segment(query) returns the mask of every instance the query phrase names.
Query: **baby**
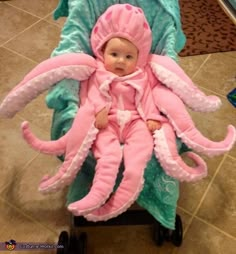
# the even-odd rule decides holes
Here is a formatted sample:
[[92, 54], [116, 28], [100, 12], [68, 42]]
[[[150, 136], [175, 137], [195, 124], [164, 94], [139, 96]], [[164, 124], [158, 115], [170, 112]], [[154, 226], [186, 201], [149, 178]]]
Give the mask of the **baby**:
[[[136, 66], [138, 58], [138, 50], [136, 46], [132, 43], [126, 39], [117, 37], [118, 38], [113, 38], [108, 41], [105, 48], [104, 53], [104, 65], [107, 70], [119, 76], [124, 76], [128, 75], [132, 73], [136, 70]], [[96, 116], [96, 121], [95, 126], [99, 129], [105, 128], [108, 123], [108, 111], [104, 107]], [[148, 118], [147, 123], [148, 129], [153, 132], [155, 130], [160, 128], [160, 122], [149, 119]], [[150, 104], [151, 102], [154, 109], [154, 103], [152, 97], [150, 97]]]
[[[102, 48], [103, 60], [99, 62], [99, 67], [94, 76], [89, 80], [88, 98], [95, 106], [96, 118], [95, 125], [100, 131], [97, 136], [92, 149], [94, 156], [97, 161], [93, 183], [89, 194], [82, 199], [68, 206], [68, 209], [75, 214], [80, 215], [85, 214], [98, 208], [105, 202], [112, 192], [121, 162], [124, 157], [124, 166], [123, 179], [117, 190], [110, 198], [106, 206], [116, 206], [115, 214], [120, 209], [135, 201], [141, 189], [143, 179], [143, 175], [146, 164], [150, 159], [153, 151], [153, 141], [152, 132], [161, 127], [160, 121], [163, 119], [156, 107], [153, 101], [150, 87], [150, 83], [145, 74], [137, 66], [139, 55], [139, 49], [131, 42], [125, 38], [119, 37], [113, 37], [105, 43]], [[106, 76], [106, 80], [112, 79], [113, 81], [105, 88], [106, 92], [105, 97], [101, 82], [100, 78]], [[123, 144], [123, 153], [120, 145]], [[97, 83], [96, 79], [100, 80]]]

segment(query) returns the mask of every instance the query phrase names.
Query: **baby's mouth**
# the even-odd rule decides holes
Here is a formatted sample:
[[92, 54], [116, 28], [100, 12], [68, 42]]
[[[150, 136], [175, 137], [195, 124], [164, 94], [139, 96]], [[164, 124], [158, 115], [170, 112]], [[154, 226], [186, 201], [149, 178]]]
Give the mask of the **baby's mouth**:
[[123, 71], [123, 68], [119, 67], [116, 67], [115, 70], [118, 71]]

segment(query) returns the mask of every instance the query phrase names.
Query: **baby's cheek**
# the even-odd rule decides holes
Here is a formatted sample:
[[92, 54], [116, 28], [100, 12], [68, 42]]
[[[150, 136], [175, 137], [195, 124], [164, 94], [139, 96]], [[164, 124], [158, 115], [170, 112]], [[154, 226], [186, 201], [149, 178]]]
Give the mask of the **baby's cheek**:
[[128, 69], [130, 73], [134, 72], [136, 68], [136, 64], [130, 64], [128, 67]]
[[105, 69], [109, 71], [112, 70], [112, 63], [110, 61], [106, 61], [104, 64]]

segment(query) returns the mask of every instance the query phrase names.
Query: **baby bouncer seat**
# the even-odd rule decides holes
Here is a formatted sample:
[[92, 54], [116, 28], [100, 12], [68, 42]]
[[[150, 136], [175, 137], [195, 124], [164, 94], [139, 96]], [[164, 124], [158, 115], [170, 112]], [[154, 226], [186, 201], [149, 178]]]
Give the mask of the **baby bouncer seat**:
[[[66, 21], [62, 30], [61, 39], [57, 47], [52, 54], [54, 56], [71, 52], [83, 52], [92, 55], [89, 39], [93, 27], [97, 19], [110, 5], [120, 3], [128, 3], [142, 8], [151, 27], [153, 34], [152, 53], [162, 55], [169, 55], [172, 59], [177, 60], [177, 54], [183, 47], [185, 43], [185, 37], [181, 29], [180, 14], [178, 0], [165, 1], [163, 0], [133, 0], [127, 1], [105, 0], [101, 1], [73, 0], [60, 0], [58, 5], [54, 13], [54, 18], [67, 17]], [[162, 168], [156, 158], [154, 155], [148, 164], [144, 174], [145, 182], [144, 187], [136, 202], [143, 209], [130, 209], [116, 218], [111, 219], [105, 222], [98, 222], [94, 223], [86, 221], [83, 217], [73, 217], [70, 235], [65, 231], [60, 233], [58, 244], [64, 246], [63, 250], [58, 248], [57, 253], [77, 253], [81, 254], [86, 253], [86, 240], [87, 238], [85, 233], [78, 235], [75, 232], [74, 227], [107, 225], [129, 225], [154, 224], [153, 234], [154, 240], [158, 246], [163, 244], [164, 240], [172, 241], [175, 246], [180, 246], [182, 239], [182, 225], [180, 216], [176, 215], [176, 209], [179, 192], [179, 184], [177, 180], [165, 174]], [[80, 85], [77, 81], [70, 79], [66, 79], [56, 84], [47, 95], [46, 102], [49, 108], [54, 109], [51, 132], [51, 138], [55, 140], [64, 135], [70, 128], [80, 103], [79, 98]], [[67, 197], [67, 205], [83, 198], [88, 192], [94, 176], [95, 160], [91, 154], [89, 154], [74, 182], [70, 185]], [[180, 154], [188, 149], [185, 145], [177, 140], [177, 142]], [[120, 173], [117, 177], [117, 187], [122, 176], [122, 164], [120, 168]]]

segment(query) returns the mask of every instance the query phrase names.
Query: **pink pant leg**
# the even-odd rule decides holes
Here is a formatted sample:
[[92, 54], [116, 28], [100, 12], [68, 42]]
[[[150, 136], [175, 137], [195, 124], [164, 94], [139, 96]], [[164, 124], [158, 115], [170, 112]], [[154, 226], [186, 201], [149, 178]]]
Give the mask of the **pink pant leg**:
[[152, 135], [148, 129], [145, 122], [141, 120], [137, 120], [125, 128], [123, 137], [125, 141], [123, 150], [124, 158], [125, 169], [123, 174], [123, 178], [119, 186], [116, 191], [111, 197], [105, 205], [89, 214], [85, 216], [88, 220], [96, 221], [103, 220], [107, 220], [113, 217], [117, 216], [126, 210], [134, 203], [143, 187], [143, 180], [144, 170], [148, 161], [150, 160], [152, 154], [153, 148], [153, 139]]
[[93, 183], [89, 193], [82, 199], [69, 205], [68, 208], [74, 215], [81, 215], [86, 214], [99, 207], [104, 204], [112, 192], [114, 187], [119, 168], [122, 158], [122, 151], [115, 127], [114, 125], [110, 125], [105, 129], [100, 131], [97, 136], [96, 140], [94, 144], [93, 149], [94, 156], [97, 161]]

